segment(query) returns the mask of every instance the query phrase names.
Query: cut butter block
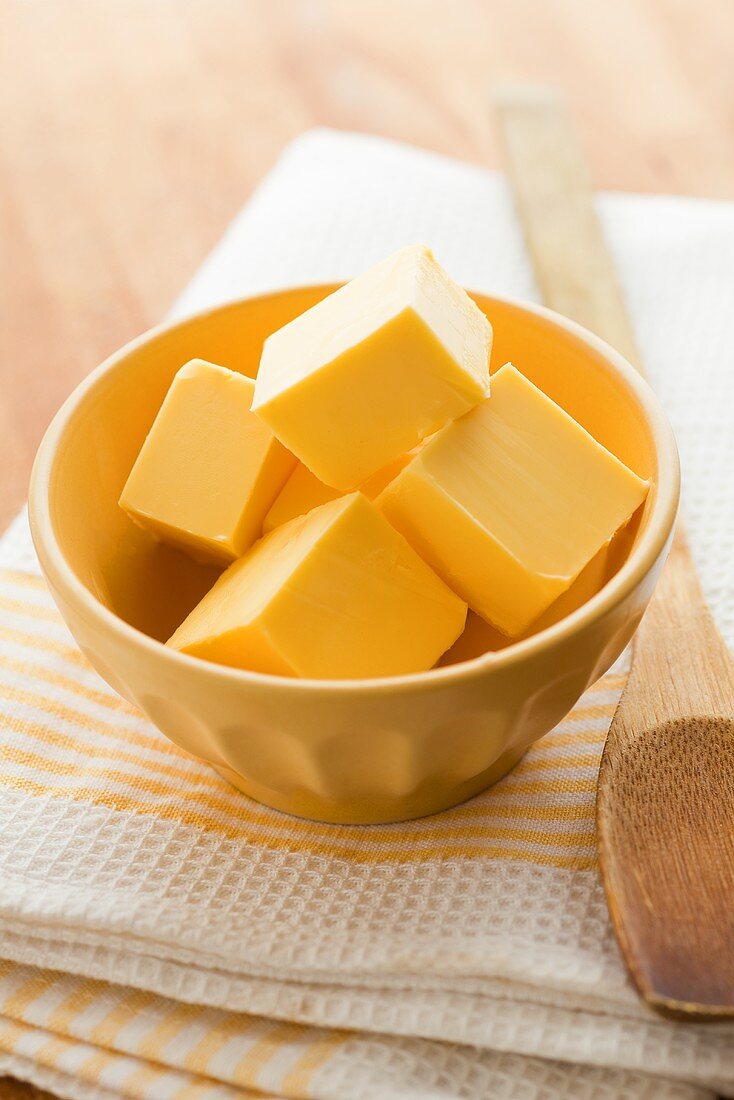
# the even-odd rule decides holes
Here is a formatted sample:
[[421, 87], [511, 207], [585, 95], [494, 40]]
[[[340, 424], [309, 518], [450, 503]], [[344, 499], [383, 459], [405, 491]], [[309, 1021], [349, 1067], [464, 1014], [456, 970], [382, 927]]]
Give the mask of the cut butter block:
[[169, 640], [168, 646], [210, 661], [265, 673], [316, 678], [357, 678], [418, 672], [430, 668], [463, 630], [467, 608], [362, 494], [355, 493], [325, 504], [269, 533], [224, 573]]
[[478, 614], [510, 636], [521, 634], [557, 598], [644, 501], [649, 484], [637, 476], [514, 367], [507, 363], [492, 378], [492, 397], [437, 434], [378, 498], [378, 507], [436, 571]]
[[281, 441], [326, 485], [348, 492], [452, 419], [460, 416], [486, 397], [489, 391], [489, 359], [492, 331], [485, 316], [464, 290], [451, 280], [424, 246], [405, 247], [333, 293], [266, 339], [258, 372], [253, 408]]
[[250, 411], [255, 383], [246, 376], [203, 360], [192, 360], [177, 372], [129, 476], [118, 503], [138, 524], [199, 560], [226, 565], [242, 554], [260, 535], [263, 519], [298, 460], [277, 441], [268, 427]]
[[332, 488], [321, 481], [303, 463], [298, 463], [266, 515], [263, 524], [263, 533], [266, 534], [287, 522], [310, 511], [314, 508], [337, 499], [343, 494], [338, 490]]
[[[322, 482], [303, 463], [298, 463], [265, 518], [263, 525], [263, 533], [268, 532], [297, 516], [305, 514], [313, 508], [344, 495], [340, 490], [334, 489]], [[412, 458], [416, 452], [415, 448], [379, 471], [360, 486], [360, 491], [370, 499], [375, 499]]]

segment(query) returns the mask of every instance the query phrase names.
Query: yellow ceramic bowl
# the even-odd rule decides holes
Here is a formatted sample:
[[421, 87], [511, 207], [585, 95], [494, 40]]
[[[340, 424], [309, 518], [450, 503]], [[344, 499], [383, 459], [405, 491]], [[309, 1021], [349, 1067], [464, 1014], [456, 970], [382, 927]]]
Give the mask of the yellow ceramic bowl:
[[215, 573], [156, 543], [132, 524], [117, 504], [122, 486], [176, 370], [189, 358], [202, 357], [254, 375], [264, 337], [335, 288], [321, 285], [246, 300], [147, 333], [112, 356], [79, 386], [56, 416], [41, 445], [32, 476], [30, 507], [33, 537], [48, 584], [66, 622], [90, 662], [112, 687], [140, 708], [171, 740], [211, 764], [245, 793], [266, 804], [302, 816], [335, 822], [360, 823], [401, 820], [438, 811], [476, 794], [511, 769], [530, 744], [550, 730], [621, 653], [643, 614], [669, 546], [679, 496], [679, 471], [673, 434], [652, 392], [627, 362], [599, 339], [549, 310], [476, 296], [494, 326], [493, 367], [510, 359], [632, 468], [655, 483], [642, 515], [631, 525], [617, 556], [623, 563], [599, 593], [541, 632], [501, 650], [417, 675], [361, 681], [298, 681], [220, 667], [168, 649], [161, 644], [213, 581]]

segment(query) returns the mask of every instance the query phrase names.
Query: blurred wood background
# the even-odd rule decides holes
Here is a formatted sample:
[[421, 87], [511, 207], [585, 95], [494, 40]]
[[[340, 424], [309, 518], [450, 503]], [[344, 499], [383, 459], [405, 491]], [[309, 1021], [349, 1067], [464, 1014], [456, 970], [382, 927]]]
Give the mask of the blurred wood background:
[[[78, 380], [115, 348], [159, 319], [289, 139], [316, 124], [373, 132], [491, 166], [500, 161], [489, 108], [489, 88], [500, 80], [522, 80], [555, 84], [564, 92], [576, 117], [597, 187], [734, 198], [734, 4], [729, 0], [318, 0], [0, 0], [0, 526], [4, 526], [24, 500], [32, 456], [50, 416]], [[22, 1087], [0, 1082], [0, 1100], [31, 1096]]]

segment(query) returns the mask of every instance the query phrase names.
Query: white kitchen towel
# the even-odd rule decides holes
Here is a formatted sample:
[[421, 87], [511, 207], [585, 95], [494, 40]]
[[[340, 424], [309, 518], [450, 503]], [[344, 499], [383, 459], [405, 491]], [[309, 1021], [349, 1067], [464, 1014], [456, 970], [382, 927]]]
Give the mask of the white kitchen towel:
[[121, 986], [0, 962], [0, 994], [6, 1006], [0, 1022], [0, 1074], [7, 1068], [62, 1095], [90, 1099], [99, 1095], [134, 1100], [225, 1100], [259, 1096], [324, 1100], [455, 1100], [711, 1100], [709, 1091], [625, 1070], [566, 1063], [434, 1041], [286, 1023], [179, 1002]]
[[[624, 677], [623, 668], [612, 675], [497, 788], [447, 815], [405, 826], [376, 828], [317, 827], [254, 806], [172, 747], [82, 664], [40, 584], [23, 517], [0, 547], [0, 707], [2, 730], [0, 801], [0, 957], [23, 964], [143, 989], [169, 1000], [320, 1026], [468, 1044], [491, 1051], [629, 1072], [630, 1079], [609, 1096], [678, 1096], [686, 1081], [700, 1097], [713, 1087], [734, 1095], [734, 1028], [669, 1024], [640, 1005], [624, 974], [610, 928], [593, 855], [593, 791], [599, 749]], [[315, 130], [292, 144], [175, 308], [178, 315], [246, 293], [349, 276], [403, 243], [424, 240], [459, 280], [481, 291], [536, 298], [508, 188], [501, 175], [373, 138]], [[599, 206], [618, 262], [645, 362], [675, 424], [682, 449], [692, 541], [709, 598], [730, 644], [734, 641], [734, 577], [730, 558], [734, 513], [726, 474], [734, 457], [734, 396], [729, 305], [734, 291], [734, 207], [688, 200], [604, 195]], [[450, 1080], [431, 1096], [481, 1096]], [[512, 1096], [555, 1095], [525, 1082]], [[185, 816], [179, 804], [189, 799], [208, 811]], [[562, 1079], [557, 1095], [586, 1095]], [[44, 1027], [44, 1014], [20, 1019], [24, 1026]]]

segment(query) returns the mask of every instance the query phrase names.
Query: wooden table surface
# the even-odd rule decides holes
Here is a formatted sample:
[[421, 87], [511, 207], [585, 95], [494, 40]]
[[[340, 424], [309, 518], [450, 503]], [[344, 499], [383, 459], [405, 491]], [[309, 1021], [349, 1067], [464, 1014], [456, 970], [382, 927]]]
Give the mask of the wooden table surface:
[[[290, 138], [316, 124], [377, 133], [481, 163], [498, 165], [498, 149], [489, 109], [489, 91], [496, 81], [515, 80], [551, 83], [561, 88], [575, 113], [597, 187], [733, 198], [734, 66], [734, 6], [730, 0], [440, 0], [0, 0], [0, 525], [4, 525], [24, 500], [32, 456], [50, 416], [78, 380], [116, 347], [158, 320]], [[0, 1082], [1, 1100], [28, 1095], [23, 1089]]]

